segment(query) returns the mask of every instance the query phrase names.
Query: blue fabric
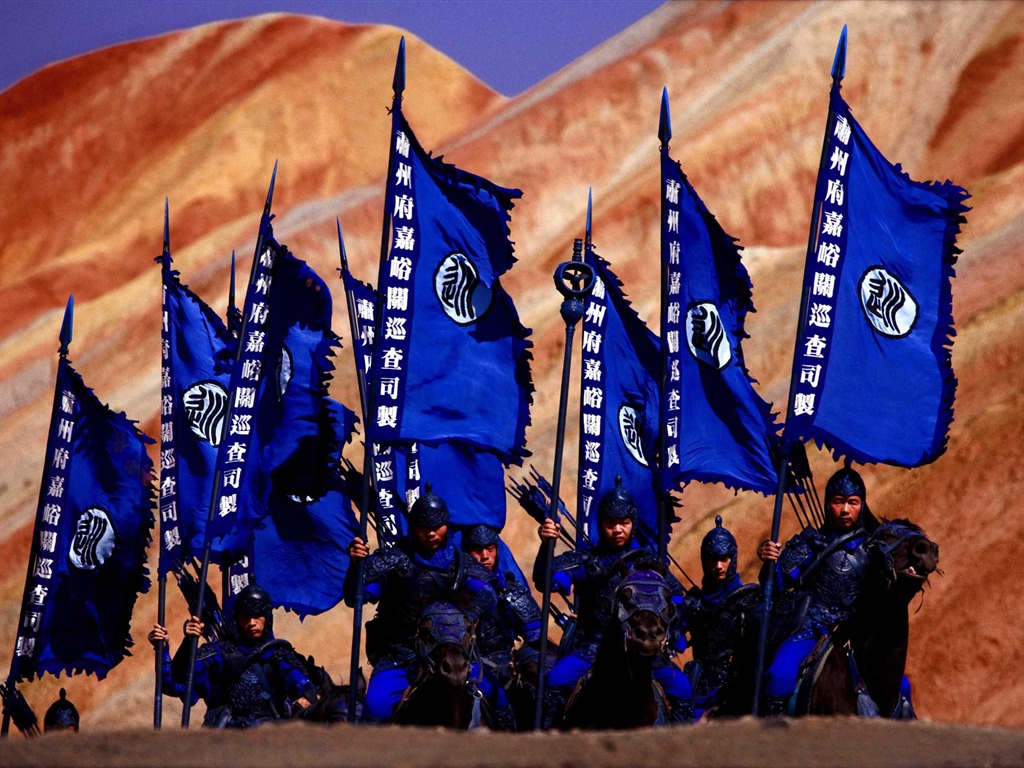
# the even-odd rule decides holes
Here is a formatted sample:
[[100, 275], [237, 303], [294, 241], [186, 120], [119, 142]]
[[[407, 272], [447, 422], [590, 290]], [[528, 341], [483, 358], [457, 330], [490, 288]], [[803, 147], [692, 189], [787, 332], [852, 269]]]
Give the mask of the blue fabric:
[[30, 572], [18, 629], [12, 673], [13, 679], [29, 678], [47, 672], [56, 675], [86, 672], [102, 678], [128, 654], [132, 611], [139, 593], [149, 590], [146, 550], [154, 522], [153, 469], [145, 447], [153, 441], [135, 428], [124, 413], [115, 413], [100, 401], [65, 358], [58, 365], [55, 404], [44, 462], [43, 499], [37, 512], [33, 547], [34, 569]]
[[375, 669], [371, 675], [366, 693], [364, 713], [364, 719], [374, 722], [385, 722], [389, 721], [404, 692], [411, 684], [414, 674], [412, 670], [399, 667], [380, 670]]
[[[222, 363], [236, 344], [221, 320], [209, 306], [180, 282], [177, 271], [172, 270], [170, 255], [161, 256], [162, 267], [164, 323], [162, 332], [164, 373], [162, 385], [161, 430], [161, 541], [159, 570], [162, 575], [190, 558], [202, 556], [206, 521], [209, 511], [217, 447], [226, 433], [229, 375]], [[213, 562], [221, 562], [219, 547], [212, 551]]]
[[547, 677], [547, 684], [554, 688], [567, 688], [571, 690], [587, 672], [595, 660], [591, 654], [578, 650], [574, 650], [557, 661], [549, 671]]
[[688, 677], [673, 663], [668, 662], [653, 669], [652, 677], [659, 684], [667, 695], [678, 699], [689, 700], [693, 697], [692, 688]]
[[433, 492], [444, 499], [450, 512], [450, 524], [461, 526], [484, 524], [499, 529], [505, 526], [506, 510], [504, 479], [504, 467], [500, 458], [495, 454], [476, 450], [466, 444], [452, 442], [433, 446], [419, 445], [417, 452], [419, 482], [408, 486], [425, 490], [425, 483], [431, 483]]
[[654, 487], [655, 452], [659, 436], [661, 363], [658, 339], [646, 326], [623, 294], [621, 283], [605, 261], [588, 248], [585, 261], [595, 269], [595, 287], [587, 301], [582, 330], [582, 357], [577, 519], [581, 525], [576, 546], [585, 545], [586, 539], [596, 540], [598, 533], [598, 506], [603, 494], [615, 488], [617, 476], [637, 503], [639, 522], [649, 531], [658, 531], [658, 505]]
[[338, 342], [330, 329], [331, 299], [325, 284], [312, 270], [275, 241], [269, 223], [264, 228], [264, 247], [245, 298], [245, 337], [240, 342], [240, 357], [233, 365], [231, 377], [231, 419], [218, 454], [217, 469], [221, 479], [214, 520], [207, 534], [213, 541], [223, 537], [222, 547], [230, 552], [230, 542], [235, 536], [246, 541], [267, 514], [272, 478], [276, 492], [318, 498], [323, 494], [337, 456], [335, 413], [326, 392], [333, 365], [330, 358]]
[[765, 695], [771, 697], [788, 697], [794, 692], [797, 684], [799, 667], [805, 658], [812, 652], [817, 641], [816, 637], [808, 637], [804, 635], [795, 635], [782, 642], [765, 674], [764, 687]]
[[[951, 360], [953, 328], [951, 290], [956, 236], [964, 219], [966, 191], [950, 183], [928, 184], [912, 181], [898, 165], [892, 165], [870, 141], [835, 88], [830, 103], [837, 118], [828, 153], [832, 161], [821, 168], [816, 196], [823, 227], [807, 255], [804, 282], [809, 298], [794, 359], [795, 407], [787, 422], [786, 436], [823, 442], [838, 456], [860, 463], [879, 462], [911, 467], [933, 461], [945, 448], [956, 386]], [[834, 290], [824, 291], [819, 284], [834, 279]], [[833, 225], [841, 217], [842, 230]]]
[[663, 204], [662, 259], [668, 278], [662, 302], [661, 328], [667, 383], [662, 395], [661, 418], [665, 433], [661, 484], [667, 490], [689, 481], [720, 482], [729, 487], [774, 494], [777, 483], [773, 454], [777, 429], [769, 406], [755, 391], [745, 366], [741, 345], [746, 315], [753, 310], [750, 281], [734, 239], [724, 231], [665, 148], [662, 153]]
[[398, 108], [393, 112], [395, 147], [388, 196], [395, 236], [389, 258], [382, 263], [377, 285], [383, 311], [377, 327], [385, 329], [373, 362], [373, 380], [383, 386], [393, 380], [394, 386], [380, 397], [367, 434], [373, 441], [435, 443], [456, 440], [496, 453], [506, 462], [521, 460], [531, 399], [529, 330], [522, 326], [511, 299], [500, 284], [500, 277], [514, 264], [513, 249], [508, 237], [509, 212], [520, 191], [505, 189], [425, 154]]

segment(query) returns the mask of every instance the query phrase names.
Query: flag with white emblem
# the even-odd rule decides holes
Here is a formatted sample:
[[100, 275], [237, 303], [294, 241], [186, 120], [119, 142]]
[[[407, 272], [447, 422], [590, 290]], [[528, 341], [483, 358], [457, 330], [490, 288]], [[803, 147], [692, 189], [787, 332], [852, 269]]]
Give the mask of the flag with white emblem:
[[30, 679], [35, 675], [89, 673], [102, 678], [129, 653], [131, 616], [138, 594], [149, 590], [146, 551], [154, 521], [153, 467], [145, 448], [151, 442], [123, 413], [115, 413], [101, 402], [64, 357], [58, 367], [55, 399], [34, 534], [32, 561], [20, 615], [11, 678]]
[[950, 183], [917, 183], [880, 153], [854, 118], [835, 83], [831, 96], [833, 121], [817, 183], [815, 198], [815, 229], [806, 257], [804, 280], [805, 299], [793, 368], [792, 400], [786, 426], [787, 439], [815, 439], [840, 455], [861, 463], [879, 462], [909, 467], [931, 462], [944, 451], [952, 415], [956, 383], [951, 361], [953, 329], [951, 283], [957, 254], [956, 237], [964, 220], [966, 191]]
[[593, 289], [587, 300], [582, 329], [582, 358], [577, 520], [578, 546], [585, 540], [598, 541], [597, 508], [602, 495], [615, 488], [617, 477], [621, 477], [622, 486], [637, 502], [641, 526], [650, 531], [658, 531], [654, 473], [659, 424], [659, 381], [661, 364], [658, 339], [646, 326], [624, 295], [621, 283], [606, 261], [588, 247], [585, 257], [596, 273]]
[[412, 442], [433, 443], [455, 440], [498, 454], [506, 464], [522, 458], [531, 397], [529, 330], [522, 326], [510, 297], [501, 286], [500, 278], [515, 262], [508, 228], [509, 212], [520, 191], [506, 189], [426, 155], [398, 108], [393, 111], [394, 164], [387, 190], [393, 235], [390, 254], [380, 267], [378, 285], [382, 315], [372, 365], [374, 391], [368, 401], [375, 404], [368, 430], [369, 438], [378, 443]]
[[773, 456], [777, 429], [768, 404], [755, 392], [743, 360], [741, 341], [745, 338], [744, 323], [747, 313], [753, 311], [750, 281], [734, 239], [723, 230], [663, 145], [662, 154], [662, 262], [664, 279], [661, 317], [665, 382], [661, 397], [661, 422], [664, 430], [661, 487], [667, 490], [692, 480], [722, 483], [729, 487], [774, 494], [777, 476]]

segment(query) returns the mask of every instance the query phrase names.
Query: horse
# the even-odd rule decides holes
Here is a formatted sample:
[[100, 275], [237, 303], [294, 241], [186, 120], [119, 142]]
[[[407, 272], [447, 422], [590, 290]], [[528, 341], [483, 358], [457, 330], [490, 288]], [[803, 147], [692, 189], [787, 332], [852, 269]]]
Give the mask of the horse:
[[[908, 603], [922, 591], [930, 575], [938, 570], [938, 545], [931, 541], [920, 527], [905, 519], [884, 520], [865, 540], [866, 567], [859, 597], [850, 618], [821, 639], [802, 667], [790, 708], [793, 715], [860, 715], [913, 716], [909, 703], [901, 692], [909, 636]], [[713, 717], [728, 717], [749, 714], [755, 673], [757, 622], [753, 620], [743, 633], [746, 642], [734, 658], [735, 676], [720, 693], [718, 706], [709, 714]], [[771, 636], [780, 642], [798, 627], [787, 626], [787, 608], [801, 604], [804, 593], [783, 592], [773, 606]]]
[[[307, 675], [317, 690], [317, 700], [308, 707], [295, 710], [292, 714], [293, 719], [300, 719], [308, 721], [331, 724], [348, 721], [350, 685], [336, 685], [324, 667], [317, 665], [311, 655], [306, 660]], [[355, 720], [361, 718], [367, 683], [361, 667], [355, 683], [357, 694]]]
[[663, 574], [651, 567], [627, 574], [615, 592], [616, 613], [606, 631], [591, 668], [579, 682], [567, 702], [561, 724], [561, 729], [620, 729], [666, 724], [669, 720], [670, 707], [663, 691], [652, 675], [654, 662], [664, 652], [675, 611], [668, 584]]
[[913, 718], [913, 711], [902, 690], [909, 635], [909, 603], [922, 591], [930, 575], [938, 569], [939, 549], [918, 526], [905, 519], [886, 521], [865, 541], [869, 567], [859, 607], [819, 653], [814, 654], [798, 686], [794, 706], [795, 714], [886, 716], [894, 719]]
[[475, 647], [475, 624], [455, 605], [448, 602], [436, 602], [426, 607], [420, 616], [415, 644], [418, 660], [416, 678], [403, 694], [392, 718], [392, 723], [427, 726], [438, 726], [461, 730], [466, 730], [487, 724], [486, 703], [470, 675]]

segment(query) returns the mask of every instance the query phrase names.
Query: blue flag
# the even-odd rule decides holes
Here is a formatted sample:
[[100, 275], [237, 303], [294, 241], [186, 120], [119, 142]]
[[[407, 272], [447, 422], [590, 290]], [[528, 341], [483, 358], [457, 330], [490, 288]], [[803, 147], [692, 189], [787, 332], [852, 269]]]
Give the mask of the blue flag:
[[786, 426], [787, 440], [812, 438], [851, 460], [863, 463], [879, 462], [911, 467], [931, 462], [944, 451], [957, 383], [950, 363], [953, 331], [951, 283], [967, 193], [951, 183], [929, 184], [913, 181], [874, 147], [834, 85], [830, 102], [835, 118], [815, 192], [816, 232], [807, 254], [804, 280], [805, 310], [794, 358], [792, 403]]
[[508, 228], [509, 212], [520, 191], [505, 189], [425, 154], [398, 108], [393, 112], [394, 163], [387, 190], [394, 232], [389, 258], [381, 264], [378, 282], [382, 316], [377, 326], [383, 329], [373, 361], [374, 411], [368, 430], [370, 439], [380, 443], [408, 442], [433, 443], [455, 440], [498, 454], [506, 463], [522, 459], [531, 398], [529, 330], [522, 326], [510, 297], [504, 292], [499, 279], [514, 263]]
[[418, 445], [408, 458], [407, 487], [406, 497], [410, 506], [425, 488], [424, 483], [431, 483], [433, 492], [442, 497], [449, 507], [451, 525], [467, 526], [484, 524], [500, 530], [504, 527], [506, 516], [504, 477], [504, 467], [499, 457], [491, 453], [479, 451], [465, 444], [451, 442], [434, 446]]
[[160, 514], [161, 532], [159, 571], [163, 575], [193, 557], [201, 557], [206, 523], [211, 499], [214, 468], [218, 449], [226, 430], [229, 376], [226, 368], [220, 364], [236, 345], [221, 319], [202, 300], [181, 283], [168, 255], [161, 256], [163, 292]]
[[662, 395], [661, 416], [664, 429], [664, 446], [661, 460], [662, 488], [669, 489], [692, 480], [722, 483], [729, 487], [774, 493], [777, 485], [774, 455], [777, 429], [769, 407], [754, 390], [743, 360], [741, 341], [745, 337], [744, 324], [747, 313], [753, 311], [750, 280], [742, 263], [736, 241], [721, 228], [666, 149], [662, 149], [663, 206], [662, 237], [663, 289], [661, 322], [666, 383]]
[[[254, 531], [253, 556], [250, 569], [257, 583], [268, 590], [276, 605], [298, 613], [301, 617], [323, 613], [333, 607], [341, 598], [343, 585], [350, 561], [347, 552], [348, 543], [358, 534], [358, 526], [344, 482], [338, 472], [329, 479], [326, 493], [318, 499], [307, 499], [272, 491], [265, 526]], [[355, 414], [336, 401], [331, 401], [338, 427], [337, 442], [339, 446], [350, 440], [355, 426]], [[231, 583], [231, 592], [236, 595], [245, 585]], [[340, 462], [340, 449], [335, 458]]]
[[579, 525], [576, 546], [582, 546], [585, 539], [597, 541], [597, 509], [601, 497], [615, 486], [616, 478], [621, 476], [622, 486], [636, 499], [641, 523], [656, 532], [658, 510], [654, 475], [655, 455], [659, 431], [659, 386], [661, 363], [658, 339], [646, 326], [623, 294], [621, 283], [604, 260], [588, 248], [585, 259], [595, 270], [594, 288], [587, 300], [582, 332], [582, 361], [580, 411], [580, 448], [577, 513]]
[[57, 389], [44, 467], [43, 496], [37, 514], [32, 565], [22, 607], [12, 671], [15, 680], [48, 673], [56, 675], [84, 672], [102, 678], [129, 653], [131, 616], [138, 593], [149, 590], [146, 551], [154, 521], [153, 467], [144, 447], [151, 442], [123, 413], [115, 413], [100, 402], [65, 358], [58, 366]]
[[227, 435], [218, 452], [217, 471], [220, 478], [214, 516], [208, 535], [214, 539], [250, 533], [265, 517], [272, 482], [277, 493], [317, 498], [324, 494], [336, 462], [336, 428], [326, 390], [333, 365], [329, 359], [338, 341], [330, 330], [331, 300], [326, 286], [314, 271], [275, 241], [268, 223], [254, 273], [247, 291], [243, 313], [244, 331], [231, 375]]

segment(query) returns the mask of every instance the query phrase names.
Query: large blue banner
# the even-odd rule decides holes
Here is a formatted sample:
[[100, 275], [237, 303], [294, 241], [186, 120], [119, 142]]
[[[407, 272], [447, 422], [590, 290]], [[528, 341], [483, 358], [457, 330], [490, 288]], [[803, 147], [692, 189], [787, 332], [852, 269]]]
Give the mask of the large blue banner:
[[834, 121], [815, 191], [815, 235], [807, 254], [804, 281], [806, 305], [794, 360], [793, 401], [786, 425], [787, 440], [812, 438], [851, 460], [863, 463], [879, 462], [911, 467], [933, 461], [945, 448], [956, 386], [951, 360], [953, 329], [951, 287], [957, 235], [964, 219], [966, 192], [949, 182], [935, 184], [915, 182], [874, 148], [835, 86], [830, 100]]

